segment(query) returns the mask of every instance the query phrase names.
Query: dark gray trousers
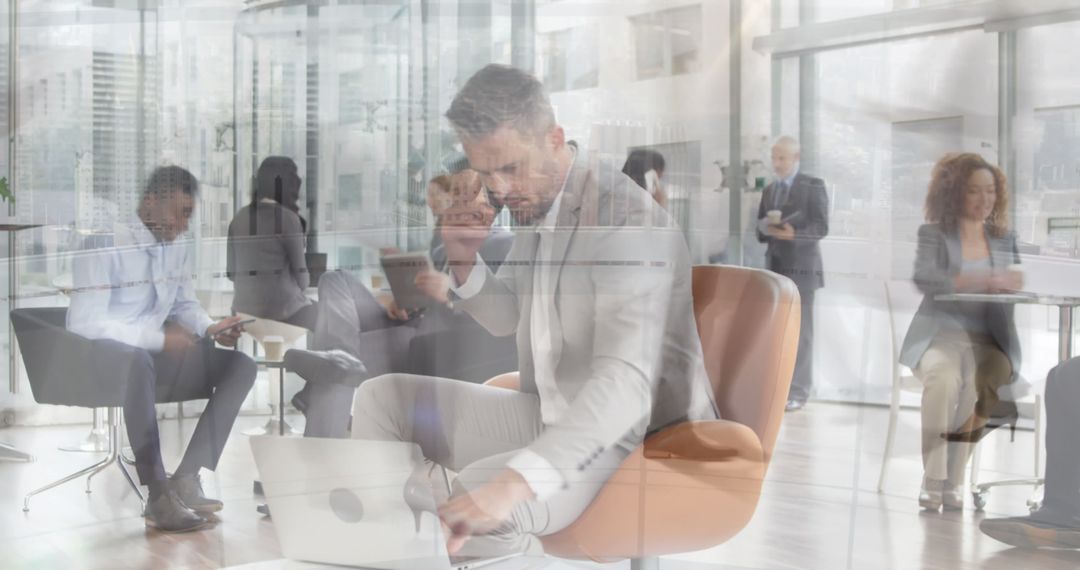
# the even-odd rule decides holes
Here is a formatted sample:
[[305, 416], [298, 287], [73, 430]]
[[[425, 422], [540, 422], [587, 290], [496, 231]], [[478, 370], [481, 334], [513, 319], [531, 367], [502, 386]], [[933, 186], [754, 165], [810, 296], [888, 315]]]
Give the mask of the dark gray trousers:
[[181, 461], [175, 472], [179, 474], [196, 474], [200, 468], [215, 469], [239, 411], [255, 380], [257, 369], [253, 360], [240, 352], [216, 348], [205, 342], [198, 342], [181, 354], [160, 353], [152, 354], [145, 350], [116, 342], [99, 343], [102, 353], [94, 356], [100, 373], [126, 375], [127, 390], [123, 407], [128, 436], [135, 456], [137, 473], [142, 484], [165, 479], [166, 475], [161, 455], [155, 403], [209, 398]]
[[1080, 443], [1076, 440], [1080, 431], [1080, 415], [1076, 410], [1080, 402], [1080, 358], [1073, 358], [1055, 367], [1048, 375], [1045, 395], [1046, 417], [1046, 468], [1043, 507], [1032, 516], [1037, 519], [1067, 527], [1080, 527]]
[[801, 323], [796, 362], [789, 392], [789, 399], [804, 402], [809, 398], [813, 383], [813, 341], [814, 333], [813, 322], [815, 290], [808, 288], [799, 290], [801, 302]]

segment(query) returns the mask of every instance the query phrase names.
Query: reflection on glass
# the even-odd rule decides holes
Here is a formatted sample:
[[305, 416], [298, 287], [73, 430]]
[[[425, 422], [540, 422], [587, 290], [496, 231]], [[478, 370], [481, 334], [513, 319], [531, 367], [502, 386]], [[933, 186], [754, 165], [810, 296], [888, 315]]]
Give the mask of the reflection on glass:
[[631, 18], [635, 41], [637, 76], [638, 80], [698, 72], [700, 68], [699, 50], [702, 36], [702, 9], [701, 4], [687, 7], [656, 12]]
[[592, 88], [597, 87], [599, 83], [599, 71], [597, 57], [596, 30], [591, 26], [573, 28], [544, 34], [537, 40], [540, 45], [539, 58], [543, 72], [541, 77], [546, 87], [552, 92]]

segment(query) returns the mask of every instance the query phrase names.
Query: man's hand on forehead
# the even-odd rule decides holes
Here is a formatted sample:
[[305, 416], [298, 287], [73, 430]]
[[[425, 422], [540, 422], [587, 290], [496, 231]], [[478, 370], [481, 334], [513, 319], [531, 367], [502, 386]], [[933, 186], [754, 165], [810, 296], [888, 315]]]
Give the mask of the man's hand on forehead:
[[486, 202], [486, 198], [481, 191], [482, 187], [479, 175], [475, 171], [469, 170], [465, 170], [456, 174], [451, 177], [451, 189], [450, 191], [454, 206], [459, 206], [470, 205], [479, 202]]
[[460, 225], [490, 225], [493, 220], [493, 209], [489, 203], [479, 176], [475, 171], [467, 170], [454, 175], [451, 180], [451, 206], [443, 212], [443, 222]]

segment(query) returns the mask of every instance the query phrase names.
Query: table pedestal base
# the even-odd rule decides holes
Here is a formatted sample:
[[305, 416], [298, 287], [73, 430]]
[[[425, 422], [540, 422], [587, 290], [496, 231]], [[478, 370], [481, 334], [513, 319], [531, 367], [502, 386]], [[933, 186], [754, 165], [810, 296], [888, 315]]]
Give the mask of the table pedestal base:
[[262, 427], [249, 429], [241, 433], [249, 436], [272, 435], [299, 436], [303, 433], [294, 428], [283, 418], [278, 417], [278, 414], [273, 414], [271, 418]]

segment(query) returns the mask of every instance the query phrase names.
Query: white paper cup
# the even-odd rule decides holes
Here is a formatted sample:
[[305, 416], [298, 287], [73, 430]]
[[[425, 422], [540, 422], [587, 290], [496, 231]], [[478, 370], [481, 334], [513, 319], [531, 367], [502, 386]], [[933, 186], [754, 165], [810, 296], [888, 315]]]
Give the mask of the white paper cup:
[[282, 360], [285, 349], [285, 343], [283, 337], [279, 336], [267, 336], [262, 339], [261, 343], [263, 347], [265, 355], [265, 360], [273, 362], [278, 362]]
[[782, 219], [782, 210], [769, 210], [766, 214], [766, 218], [769, 224], [773, 225], [777, 225], [781, 223]]

